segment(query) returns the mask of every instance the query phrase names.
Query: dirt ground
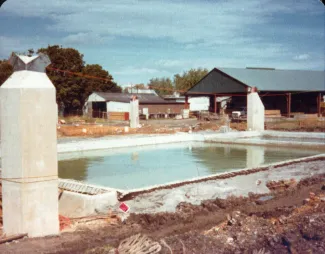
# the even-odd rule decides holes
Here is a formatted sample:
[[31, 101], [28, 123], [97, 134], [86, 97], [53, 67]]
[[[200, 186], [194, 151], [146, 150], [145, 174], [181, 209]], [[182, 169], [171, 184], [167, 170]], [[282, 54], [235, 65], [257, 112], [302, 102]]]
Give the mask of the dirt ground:
[[[110, 135], [146, 134], [170, 134], [178, 132], [186, 132], [191, 131], [195, 132], [199, 131], [210, 130], [217, 131], [223, 125], [225, 125], [225, 120], [210, 121], [200, 121], [195, 118], [178, 120], [170, 119], [165, 119], [141, 121], [141, 128], [133, 129], [129, 128], [126, 131], [125, 127], [129, 126], [127, 122], [103, 122], [100, 118], [100, 122], [92, 123], [86, 121], [79, 118], [72, 118], [64, 124], [59, 125], [57, 131], [59, 137], [98, 137]], [[265, 126], [266, 130], [292, 131], [305, 132], [325, 132], [325, 122], [318, 119], [303, 119], [301, 120], [285, 120], [274, 122], [266, 122]], [[247, 128], [246, 122], [240, 122], [238, 123], [234, 122], [230, 123], [230, 127], [235, 130], [241, 131], [245, 131]]]
[[[225, 199], [217, 199], [204, 201], [201, 205], [193, 205], [186, 203], [179, 203], [176, 213], [140, 214], [132, 214], [125, 222], [117, 222], [113, 224], [106, 219], [94, 224], [80, 224], [74, 232], [64, 232], [58, 237], [49, 237], [41, 239], [23, 239], [18, 241], [0, 245], [0, 253], [107, 253], [111, 250], [118, 247], [122, 240], [138, 233], [148, 236], [153, 241], [157, 242], [161, 247], [160, 253], [292, 253], [325, 253], [325, 175], [316, 175], [310, 178], [304, 179], [297, 183], [293, 181], [281, 182], [270, 182], [268, 185], [271, 192], [263, 195], [256, 195], [252, 193], [247, 197], [229, 197]], [[125, 253], [114, 251], [110, 253]]]

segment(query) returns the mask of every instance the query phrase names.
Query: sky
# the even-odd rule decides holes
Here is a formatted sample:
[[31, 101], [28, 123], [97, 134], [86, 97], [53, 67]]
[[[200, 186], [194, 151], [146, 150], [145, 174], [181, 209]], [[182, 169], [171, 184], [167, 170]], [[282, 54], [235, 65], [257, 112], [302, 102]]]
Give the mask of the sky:
[[84, 55], [85, 63], [102, 65], [113, 77], [118, 84], [123, 86], [133, 84], [146, 83], [153, 77], [168, 77], [173, 78], [174, 74], [181, 73], [192, 68], [234, 67], [238, 68], [253, 67], [268, 67], [280, 69], [324, 70], [325, 38], [324, 32], [325, 20], [325, 6], [318, 0], [248, 0], [244, 1], [232, 0], [79, 0], [57, 0], [53, 1], [35, 0], [7, 0], [0, 9], [0, 59], [8, 58], [13, 51], [26, 51], [30, 48], [36, 49], [50, 45], [59, 45], [76, 48]]

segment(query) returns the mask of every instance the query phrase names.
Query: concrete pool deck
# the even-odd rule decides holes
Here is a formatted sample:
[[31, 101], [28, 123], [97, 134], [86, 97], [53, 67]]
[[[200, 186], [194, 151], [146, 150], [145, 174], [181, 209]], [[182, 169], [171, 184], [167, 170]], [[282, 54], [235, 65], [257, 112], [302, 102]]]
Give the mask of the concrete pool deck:
[[258, 132], [231, 132], [227, 133], [209, 132], [204, 132], [190, 133], [178, 132], [180, 133], [172, 134], [146, 135], [145, 134], [137, 135], [118, 136], [110, 137], [80, 139], [68, 140], [60, 140], [58, 143], [58, 153], [84, 151], [127, 147], [136, 146], [151, 145], [172, 143], [181, 142], [199, 141], [203, 142], [206, 141], [225, 137], [230, 139], [237, 138], [252, 137], [262, 135]]
[[178, 204], [182, 202], [186, 202], [195, 205], [199, 205], [202, 201], [219, 198], [226, 198], [230, 196], [240, 196], [247, 197], [249, 193], [260, 194], [266, 194], [271, 192], [266, 185], [269, 181], [289, 180], [293, 179], [297, 182], [303, 178], [312, 176], [315, 174], [325, 174], [325, 155], [319, 155], [306, 158], [267, 165], [255, 170], [253, 169], [245, 169], [217, 175], [208, 179], [202, 179], [196, 182], [188, 183], [184, 183], [178, 187], [170, 188], [158, 188], [151, 191], [140, 193], [129, 200], [125, 201], [130, 208], [130, 212], [139, 213], [175, 212]]
[[[262, 145], [267, 144], [278, 144], [282, 143], [288, 145], [325, 145], [325, 133], [288, 132], [270, 131], [264, 131], [260, 132], [252, 131], [235, 131], [226, 133], [203, 131], [202, 132], [190, 133], [186, 133], [182, 132], [174, 134], [145, 135], [143, 134], [139, 135], [115, 136], [96, 138], [76, 138], [62, 139], [58, 141], [58, 153], [73, 152], [95, 150], [136, 146], [148, 145], [163, 144], [179, 142], [200, 141], [230, 142], [235, 143], [242, 142], [246, 144], [253, 144], [253, 143]], [[312, 143], [295, 141], [287, 142], [264, 140], [250, 142], [250, 139], [245, 140], [242, 138], [249, 138], [266, 136], [293, 138], [319, 139], [324, 141], [319, 143], [313, 141]], [[238, 141], [234, 139], [239, 139]]]

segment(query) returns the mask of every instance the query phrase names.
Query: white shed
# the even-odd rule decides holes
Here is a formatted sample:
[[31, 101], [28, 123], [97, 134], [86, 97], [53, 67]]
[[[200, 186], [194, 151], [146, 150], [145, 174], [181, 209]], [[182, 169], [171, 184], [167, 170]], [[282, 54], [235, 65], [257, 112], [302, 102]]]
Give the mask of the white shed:
[[130, 104], [131, 103], [127, 102], [109, 101], [105, 98], [101, 96], [101, 93], [97, 93], [93, 92], [88, 98], [85, 104], [83, 109], [84, 115], [90, 114], [90, 111], [94, 110], [98, 110], [102, 112], [130, 112]]

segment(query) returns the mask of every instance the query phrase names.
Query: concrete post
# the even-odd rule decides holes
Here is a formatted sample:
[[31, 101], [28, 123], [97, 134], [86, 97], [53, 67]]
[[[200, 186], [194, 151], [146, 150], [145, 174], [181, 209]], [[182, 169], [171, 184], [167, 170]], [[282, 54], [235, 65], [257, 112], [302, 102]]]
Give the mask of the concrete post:
[[264, 131], [265, 115], [265, 111], [264, 106], [258, 94], [254, 89], [252, 92], [248, 94], [247, 99], [247, 129], [253, 131]]
[[130, 103], [130, 127], [133, 128], [138, 128], [139, 126], [139, 102], [136, 96], [132, 96]]
[[59, 234], [58, 197], [58, 176], [56, 122], [58, 111], [56, 100], [56, 90], [52, 83], [44, 72], [46, 66], [50, 64], [49, 58], [43, 54], [31, 57], [12, 55], [9, 61], [13, 66], [15, 71], [0, 88], [1, 116], [1, 134], [2, 170], [3, 228], [5, 235], [13, 235], [27, 233], [29, 237], [38, 237]]

